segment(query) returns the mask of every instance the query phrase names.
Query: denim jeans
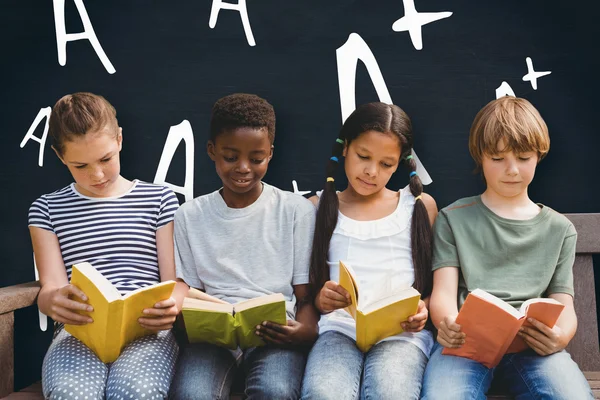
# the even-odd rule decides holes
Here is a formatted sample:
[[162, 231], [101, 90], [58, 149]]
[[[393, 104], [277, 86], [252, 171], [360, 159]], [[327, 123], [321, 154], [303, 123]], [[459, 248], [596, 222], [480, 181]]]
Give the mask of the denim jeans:
[[245, 394], [248, 399], [295, 399], [299, 397], [302, 378], [306, 361], [306, 353], [302, 350], [287, 349], [271, 346], [259, 347], [248, 349], [243, 352], [234, 352], [208, 343], [196, 343], [185, 346], [180, 354], [176, 372], [171, 386], [170, 399], [229, 399], [230, 390], [236, 373], [242, 372], [246, 375], [245, 386]]
[[465, 358], [440, 354], [443, 348], [440, 344], [435, 343], [424, 377], [422, 399], [466, 400], [471, 399], [484, 400], [493, 380], [495, 386], [505, 389], [518, 400], [532, 399], [577, 400], [594, 399], [588, 383], [577, 365], [566, 351], [562, 351], [549, 356], [539, 356], [532, 350], [505, 355], [497, 367], [490, 369], [475, 361]]
[[427, 360], [426, 355], [414, 344], [399, 340], [381, 342], [373, 347], [365, 355], [358, 349], [354, 340], [343, 334], [333, 331], [328, 331], [319, 336], [309, 355], [302, 387], [302, 399], [345, 399], [386, 399], [419, 399], [421, 383]]

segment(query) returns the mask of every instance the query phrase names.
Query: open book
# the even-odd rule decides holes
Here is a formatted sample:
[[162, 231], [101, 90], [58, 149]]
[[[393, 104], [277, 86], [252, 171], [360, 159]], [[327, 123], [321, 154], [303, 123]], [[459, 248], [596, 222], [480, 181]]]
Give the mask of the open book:
[[[175, 286], [175, 281], [167, 281], [144, 287], [123, 295], [98, 271], [89, 263], [85, 262], [73, 265], [70, 283], [83, 291], [88, 298], [87, 303], [95, 309], [91, 312], [79, 312], [91, 317], [94, 322], [83, 325], [65, 325], [65, 330], [88, 346], [98, 357], [103, 363], [109, 363], [116, 360], [125, 346], [137, 338], [153, 333], [153, 332], [142, 327], [138, 322], [138, 318], [145, 316], [142, 311], [146, 308], [152, 308], [157, 302], [170, 298]], [[72, 299], [79, 301], [78, 297]]]
[[533, 318], [552, 328], [558, 319], [564, 307], [562, 303], [550, 298], [537, 298], [526, 300], [518, 310], [502, 300], [481, 289], [474, 289], [467, 297], [456, 319], [456, 323], [461, 325], [461, 331], [466, 334], [465, 343], [459, 348], [444, 348], [441, 354], [460, 356], [472, 359], [481, 363], [489, 368], [496, 366], [505, 354], [524, 350], [529, 347], [517, 334], [521, 326], [532, 325], [525, 319]]
[[185, 297], [182, 309], [183, 321], [189, 343], [205, 342], [214, 344], [231, 349], [252, 347], [265, 345], [264, 341], [255, 334], [257, 326], [263, 322], [268, 321], [283, 325], [287, 324], [286, 305], [283, 294], [277, 293], [243, 301], [235, 304], [225, 304]]
[[384, 338], [404, 332], [400, 324], [417, 312], [420, 297], [420, 293], [412, 287], [408, 287], [398, 290], [389, 285], [389, 279], [383, 279], [377, 286], [377, 293], [363, 293], [359, 287], [357, 277], [350, 265], [346, 265], [340, 260], [339, 284], [350, 293], [352, 304], [346, 309], [356, 321], [356, 340], [357, 346], [361, 351], [366, 352], [375, 344]]

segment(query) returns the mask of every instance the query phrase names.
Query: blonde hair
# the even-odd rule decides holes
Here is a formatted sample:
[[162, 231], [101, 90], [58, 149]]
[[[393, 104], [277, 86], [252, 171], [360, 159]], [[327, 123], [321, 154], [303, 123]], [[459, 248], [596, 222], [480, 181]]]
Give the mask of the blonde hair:
[[113, 132], [118, 136], [118, 122], [116, 118], [116, 110], [104, 97], [91, 93], [81, 92], [66, 95], [59, 99], [52, 109], [49, 124], [49, 133], [53, 146], [59, 154], [63, 154], [64, 150], [64, 143], [78, 137], [84, 136], [88, 133], [95, 133], [107, 128], [109, 132]]
[[469, 139], [469, 151], [477, 166], [477, 170], [481, 170], [483, 155], [491, 155], [499, 153], [498, 144], [502, 139], [505, 147], [499, 151], [513, 151], [517, 153], [521, 153], [533, 151], [537, 152], [539, 162], [549, 152], [550, 142], [547, 125], [535, 107], [526, 99], [509, 96], [505, 96], [490, 102], [478, 112], [471, 127]]

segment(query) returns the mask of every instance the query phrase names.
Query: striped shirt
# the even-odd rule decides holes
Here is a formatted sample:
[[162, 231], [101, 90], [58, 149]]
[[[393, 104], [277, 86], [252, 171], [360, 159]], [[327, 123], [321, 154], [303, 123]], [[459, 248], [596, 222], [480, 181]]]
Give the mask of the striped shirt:
[[122, 294], [160, 281], [156, 242], [156, 230], [172, 221], [179, 204], [176, 195], [167, 187], [134, 180], [131, 190], [120, 196], [107, 198], [95, 198], [84, 196], [75, 189], [74, 183], [53, 193], [44, 195], [33, 202], [29, 210], [29, 226], [39, 227], [52, 232], [57, 236], [69, 280], [72, 265], [81, 262], [89, 262], [111, 282]]

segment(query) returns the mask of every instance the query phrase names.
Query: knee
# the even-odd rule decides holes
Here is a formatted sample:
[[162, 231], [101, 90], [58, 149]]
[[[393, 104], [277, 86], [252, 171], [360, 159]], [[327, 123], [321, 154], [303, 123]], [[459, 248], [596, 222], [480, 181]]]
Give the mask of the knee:
[[246, 393], [249, 399], [297, 399], [300, 397], [299, 388], [297, 388], [287, 382], [280, 381], [278, 382], [269, 382], [269, 383], [256, 388], [247, 388]]
[[339, 392], [333, 391], [323, 387], [312, 387], [308, 388], [303, 386], [300, 400], [328, 400], [349, 399], [353, 399], [357, 397], [357, 393], [353, 396], [345, 396]]
[[77, 382], [72, 379], [64, 379], [57, 382], [50, 387], [43, 386], [43, 390], [44, 398], [53, 400], [56, 399], [70, 400], [75, 399], [82, 399], [86, 397], [91, 398], [104, 398], [104, 386], [88, 382]]
[[138, 378], [134, 378], [128, 379], [120, 379], [108, 382], [106, 390], [106, 399], [121, 399], [125, 398], [146, 399], [154, 399], [159, 398], [166, 399], [168, 395], [168, 383], [166, 384], [160, 381]]

